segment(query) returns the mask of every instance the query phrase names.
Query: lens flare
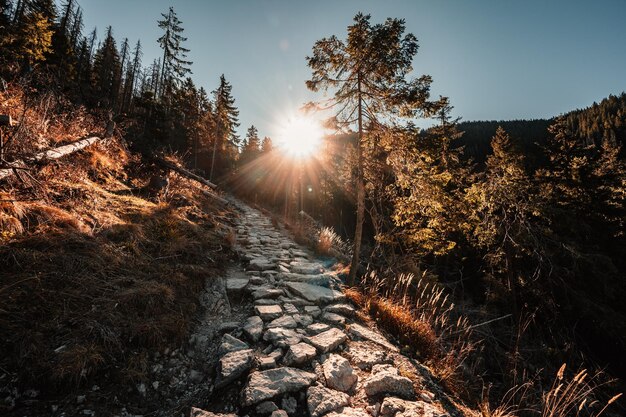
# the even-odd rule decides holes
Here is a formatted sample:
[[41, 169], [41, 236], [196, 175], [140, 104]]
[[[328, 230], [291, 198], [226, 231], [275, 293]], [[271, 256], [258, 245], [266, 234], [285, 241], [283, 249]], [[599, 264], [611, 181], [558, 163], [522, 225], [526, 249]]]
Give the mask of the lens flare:
[[309, 116], [301, 114], [297, 114], [285, 120], [278, 130], [277, 147], [282, 150], [285, 154], [295, 158], [305, 158], [311, 156], [318, 151], [321, 144], [324, 133], [321, 123], [317, 120]]

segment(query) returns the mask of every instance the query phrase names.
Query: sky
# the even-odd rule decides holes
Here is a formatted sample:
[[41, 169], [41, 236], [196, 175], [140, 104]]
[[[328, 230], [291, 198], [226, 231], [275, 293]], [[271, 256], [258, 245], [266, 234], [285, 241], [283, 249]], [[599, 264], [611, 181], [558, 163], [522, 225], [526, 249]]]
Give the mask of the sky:
[[156, 22], [172, 5], [183, 24], [195, 83], [210, 92], [216, 88], [222, 73], [233, 86], [233, 95], [240, 110], [241, 136], [254, 123], [261, 136], [274, 136], [285, 119], [308, 101], [324, 99], [323, 94], [308, 91], [304, 82], [312, 76], [305, 60], [316, 40], [333, 35], [345, 40], [347, 26], [358, 11], [372, 15], [372, 23], [382, 22], [388, 17], [405, 19], [407, 32], [413, 33], [419, 40], [420, 48], [414, 60], [414, 76], [426, 74], [433, 76], [432, 94], [447, 96], [455, 108], [453, 114], [465, 120], [501, 120], [551, 117], [578, 108], [586, 107], [610, 94], [620, 94], [626, 86], [626, 0], [577, 1], [501, 0], [382, 0], [77, 0], [83, 9], [86, 34], [96, 26], [100, 38], [106, 26], [111, 25], [119, 45], [124, 37], [133, 44], [140, 38], [144, 49], [143, 61], [146, 66], [161, 54], [156, 40], [161, 34]]

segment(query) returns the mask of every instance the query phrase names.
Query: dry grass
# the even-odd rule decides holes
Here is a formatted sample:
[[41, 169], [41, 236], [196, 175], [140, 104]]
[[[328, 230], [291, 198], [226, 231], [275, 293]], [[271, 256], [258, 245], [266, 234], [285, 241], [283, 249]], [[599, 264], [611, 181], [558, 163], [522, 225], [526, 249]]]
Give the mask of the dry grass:
[[[13, 379], [49, 387], [84, 384], [107, 375], [107, 382], [142, 379], [145, 374], [146, 352], [181, 343], [186, 337], [198, 308], [198, 295], [207, 277], [213, 276], [229, 255], [227, 214], [185, 178], [172, 174], [168, 196], [134, 196], [132, 188], [147, 184], [153, 168], [143, 165], [138, 156], [128, 153], [120, 140], [112, 139], [106, 144], [98, 145], [43, 167], [20, 179], [14, 177], [0, 184], [0, 345], [0, 368]], [[59, 114], [59, 105], [43, 97], [27, 105], [19, 146], [11, 147], [11, 156], [66, 140], [73, 140], [92, 128], [96, 119], [81, 113]], [[19, 113], [25, 99], [14, 90], [0, 94], [0, 112]]]
[[568, 377], [566, 373], [566, 367], [564, 363], [557, 373], [551, 385], [546, 389], [542, 389], [540, 380], [538, 376], [510, 389], [495, 408], [490, 405], [488, 389], [486, 396], [483, 392], [483, 398], [479, 406], [480, 416], [485, 417], [516, 417], [521, 416], [562, 417], [599, 417], [605, 414], [608, 408], [622, 396], [621, 392], [604, 401], [598, 399], [598, 394], [613, 381], [606, 379], [602, 372], [589, 373], [585, 368]]
[[403, 274], [386, 277], [371, 273], [364, 277], [360, 289], [352, 288], [346, 290], [347, 297], [360, 306], [385, 329], [398, 338], [405, 347], [405, 351], [422, 359], [431, 365], [435, 375], [447, 388], [456, 393], [467, 393], [469, 383], [466, 378], [467, 362], [479, 343], [472, 336], [471, 327], [467, 318], [456, 314], [453, 303], [449, 302], [442, 288], [426, 281], [426, 275], [417, 281], [413, 274]]

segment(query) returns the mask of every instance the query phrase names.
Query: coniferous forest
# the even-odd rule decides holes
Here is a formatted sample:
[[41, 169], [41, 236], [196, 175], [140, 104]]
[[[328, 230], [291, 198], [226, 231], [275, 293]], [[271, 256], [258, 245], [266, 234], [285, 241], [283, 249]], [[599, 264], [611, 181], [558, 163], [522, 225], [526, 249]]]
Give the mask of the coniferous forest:
[[[616, 416], [626, 412], [622, 396], [626, 367], [626, 95], [619, 91], [587, 107], [532, 120], [465, 121], [455, 115], [454, 98], [431, 93], [437, 81], [414, 64], [422, 45], [400, 16], [382, 20], [358, 11], [343, 33], [321, 34], [301, 62], [310, 76], [302, 82], [315, 99], [303, 106], [304, 114], [323, 113], [323, 134], [311, 155], [290, 157], [280, 142], [253, 125], [241, 127], [238, 100], [218, 61], [211, 69], [214, 85], [196, 85], [190, 55], [185, 20], [173, 7], [160, 11], [158, 39], [119, 39], [115, 27], [86, 28], [79, 0], [0, 0], [0, 415], [81, 415], [86, 400], [95, 415], [187, 415], [191, 406], [210, 403], [228, 415], [271, 415], [239, 400], [217, 376], [224, 365], [211, 365], [193, 389], [163, 378], [154, 386], [154, 361], [170, 357], [168, 368], [185, 348], [202, 311], [214, 309], [225, 330], [234, 319], [221, 316], [220, 304], [198, 302], [201, 292], [221, 293], [204, 281], [225, 274], [230, 265], [244, 262], [249, 273], [255, 258], [236, 253], [243, 233], [230, 197], [259, 210], [331, 269], [358, 319], [384, 333], [406, 357], [424, 364], [436, 384], [457, 407], [458, 416]], [[60, 159], [49, 158], [49, 150], [80, 143], [87, 137], [98, 141]], [[304, 397], [294, 396], [293, 415], [318, 415]], [[372, 397], [368, 416], [407, 416], [381, 410], [382, 397]], [[161, 55], [149, 60], [143, 55], [146, 42], [157, 43]], [[260, 268], [258, 277], [281, 277]], [[295, 140], [299, 151], [308, 144]]]

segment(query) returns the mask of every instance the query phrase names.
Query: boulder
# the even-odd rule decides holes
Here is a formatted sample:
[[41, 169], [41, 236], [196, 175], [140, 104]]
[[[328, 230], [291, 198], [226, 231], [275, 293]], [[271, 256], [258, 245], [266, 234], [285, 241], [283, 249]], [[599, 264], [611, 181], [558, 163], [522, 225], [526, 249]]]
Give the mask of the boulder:
[[349, 347], [346, 353], [351, 362], [360, 369], [365, 370], [370, 370], [375, 365], [384, 363], [388, 361], [386, 352], [379, 349], [378, 345], [372, 344], [370, 347], [370, 342], [352, 342]]
[[318, 317], [321, 313], [321, 311], [319, 307], [317, 306], [305, 306], [304, 309], [305, 313], [310, 315], [315, 318], [316, 317]]
[[341, 316], [352, 317], [355, 313], [355, 309], [351, 306], [349, 304], [341, 303], [339, 304], [333, 304], [328, 306], [324, 308], [324, 312], [333, 313], [343, 315]]
[[436, 407], [423, 401], [408, 401], [393, 397], [388, 397], [383, 400], [380, 410], [379, 417], [411, 417], [415, 416], [428, 417], [440, 417], [449, 416], [447, 413], [443, 412]]
[[321, 417], [329, 412], [334, 411], [349, 405], [350, 397], [346, 394], [320, 386], [312, 386], [307, 389], [307, 404], [310, 416], [313, 417]]
[[358, 380], [358, 377], [348, 360], [337, 354], [331, 354], [323, 363], [323, 370], [327, 385], [329, 387], [337, 390], [346, 392], [351, 390]]
[[312, 384], [315, 379], [315, 374], [297, 369], [288, 367], [285, 367], [252, 373], [248, 382], [242, 392], [242, 402], [244, 406], [250, 406], [283, 394], [292, 392], [296, 392], [307, 387]]
[[310, 334], [315, 335], [330, 329], [329, 325], [325, 323], [321, 323], [317, 322], [310, 325], [306, 327], [306, 331]]
[[329, 323], [339, 325], [343, 325], [347, 322], [345, 317], [338, 314], [333, 313], [329, 312], [326, 312], [322, 314], [321, 320], [326, 322]]
[[284, 294], [283, 290], [276, 288], [268, 287], [264, 286], [259, 288], [252, 293], [253, 300], [264, 299], [275, 299]]
[[197, 408], [193, 407], [192, 406], [190, 413], [190, 417], [237, 417], [237, 415], [235, 414], [228, 414], [214, 413]]

